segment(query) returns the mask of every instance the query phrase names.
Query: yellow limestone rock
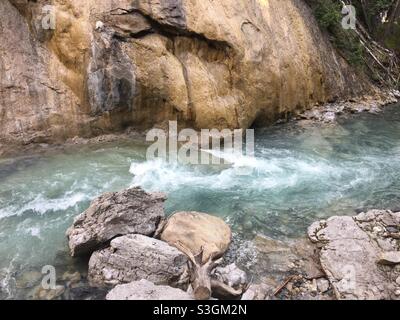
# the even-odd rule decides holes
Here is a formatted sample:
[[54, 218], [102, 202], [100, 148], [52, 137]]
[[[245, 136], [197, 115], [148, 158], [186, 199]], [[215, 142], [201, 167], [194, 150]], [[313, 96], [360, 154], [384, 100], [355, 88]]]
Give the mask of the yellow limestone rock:
[[53, 0], [52, 5], [56, 19], [54, 29], [42, 29], [43, 8], [49, 1], [2, 0], [0, 4], [1, 21], [0, 26], [0, 141], [20, 143], [60, 141], [77, 136], [87, 137], [122, 130], [129, 126], [139, 129], [148, 129], [170, 120], [177, 120], [180, 125], [200, 129], [247, 128], [253, 125], [266, 125], [295, 111], [307, 108], [316, 103], [358, 95], [373, 89], [370, 83], [358, 75], [335, 51], [320, 30], [309, 8], [304, 1], [294, 0], [220, 0], [149, 0], [145, 1], [115, 0]]
[[202, 247], [204, 249], [203, 256], [203, 261], [207, 261], [210, 256], [220, 257], [228, 248], [231, 241], [231, 232], [230, 228], [222, 219], [208, 214], [196, 212], [178, 212], [171, 216], [168, 220], [161, 234], [161, 239], [174, 247], [178, 241], [186, 247], [195, 255], [199, 253]]

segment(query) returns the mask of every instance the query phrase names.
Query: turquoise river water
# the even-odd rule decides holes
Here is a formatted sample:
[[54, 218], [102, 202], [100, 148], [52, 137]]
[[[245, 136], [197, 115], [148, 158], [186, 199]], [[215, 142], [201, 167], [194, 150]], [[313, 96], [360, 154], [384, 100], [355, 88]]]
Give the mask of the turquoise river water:
[[[29, 279], [24, 281], [24, 274], [40, 271], [43, 265], [53, 265], [63, 271], [79, 269], [79, 263], [69, 258], [65, 232], [75, 216], [87, 208], [91, 199], [106, 191], [116, 191], [136, 184], [150, 191], [154, 190], [167, 192], [169, 198], [165, 206], [168, 213], [184, 210], [193, 210], [212, 213], [224, 218], [238, 234], [248, 237], [257, 232], [277, 239], [294, 238], [305, 234], [306, 227], [315, 220], [335, 215], [354, 214], [354, 210], [369, 208], [394, 208], [400, 206], [400, 106], [390, 106], [381, 115], [361, 114], [344, 117], [334, 124], [310, 124], [290, 123], [256, 131], [256, 158], [233, 157], [231, 166], [209, 168], [202, 166], [173, 165], [160, 161], [145, 161], [146, 145], [136, 142], [110, 143], [102, 145], [73, 147], [43, 155], [31, 155], [9, 159], [0, 159], [0, 299], [29, 297]], [[250, 175], [237, 175], [237, 167], [250, 168]]]

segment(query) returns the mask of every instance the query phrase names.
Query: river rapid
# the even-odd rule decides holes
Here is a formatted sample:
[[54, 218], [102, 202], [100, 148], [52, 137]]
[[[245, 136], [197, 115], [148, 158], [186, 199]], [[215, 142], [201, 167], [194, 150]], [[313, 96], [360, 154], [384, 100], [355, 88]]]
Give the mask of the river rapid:
[[[140, 186], [149, 191], [163, 191], [167, 193], [166, 212], [170, 214], [176, 211], [189, 210], [207, 212], [220, 216], [228, 222], [238, 237], [250, 240], [257, 232], [275, 239], [285, 240], [303, 236], [307, 228], [313, 221], [336, 215], [352, 215], [357, 210], [373, 208], [400, 208], [400, 106], [389, 106], [380, 114], [366, 113], [341, 117], [337, 123], [329, 124], [294, 122], [256, 130], [255, 158], [222, 154], [232, 165], [215, 167], [170, 164], [160, 160], [146, 161], [146, 145], [136, 141], [116, 142], [67, 148], [46, 154], [0, 159], [0, 299], [32, 298], [43, 266], [54, 265], [60, 278], [66, 270], [72, 272], [79, 270], [84, 277], [87, 262], [73, 260], [69, 256], [65, 233], [75, 216], [86, 209], [93, 198], [107, 191], [116, 191], [131, 186]], [[237, 174], [239, 169], [247, 168], [247, 174]], [[72, 294], [64, 297], [73, 299], [79, 297]]]

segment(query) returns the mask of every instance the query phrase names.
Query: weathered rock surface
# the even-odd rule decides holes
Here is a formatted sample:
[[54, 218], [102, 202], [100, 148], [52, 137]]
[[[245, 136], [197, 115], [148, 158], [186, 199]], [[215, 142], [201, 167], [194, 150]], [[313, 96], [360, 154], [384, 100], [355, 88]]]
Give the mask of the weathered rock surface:
[[[60, 141], [77, 136], [87, 137], [125, 129], [128, 125], [146, 129], [169, 120], [177, 120], [183, 125], [198, 128], [235, 128], [269, 123], [296, 110], [302, 110], [314, 104], [376, 91], [369, 82], [356, 74], [321, 33], [308, 6], [301, 0], [238, 1], [188, 0], [162, 0], [134, 1], [122, 0], [86, 1], [76, 0], [52, 1], [52, 12], [43, 11], [48, 1], [1, 0], [0, 5], [0, 98], [0, 141], [15, 143], [49, 142]], [[54, 28], [46, 26], [49, 13], [54, 19]]]
[[106, 193], [95, 199], [87, 210], [75, 218], [73, 225], [67, 231], [67, 235], [72, 256], [89, 254], [105, 243], [117, 236], [128, 234], [141, 234], [151, 236], [154, 234], [160, 221], [164, 216], [163, 204], [166, 199], [166, 195], [159, 193], [147, 193], [139, 188], [132, 188], [120, 192]]
[[233, 263], [224, 267], [218, 267], [213, 270], [213, 277], [220, 281], [221, 282], [235, 289], [242, 289], [247, 285], [248, 281], [248, 280], [246, 272], [237, 267], [236, 264]]
[[193, 300], [193, 298], [187, 293], [179, 289], [166, 286], [154, 285], [153, 283], [143, 279], [142, 280], [116, 286], [116, 287], [109, 292], [106, 298], [108, 300]]
[[298, 273], [302, 274], [305, 278], [310, 280], [324, 276], [324, 274], [320, 267], [318, 256], [316, 255], [315, 248], [307, 239], [299, 239], [295, 241], [287, 242], [280, 241], [266, 237], [258, 234], [254, 239], [255, 248], [257, 256], [256, 261], [248, 268], [254, 273], [263, 277], [269, 278], [279, 284], [293, 274]]
[[203, 247], [203, 261], [206, 261], [212, 255], [219, 257], [223, 255], [228, 248], [232, 237], [230, 228], [222, 219], [208, 214], [196, 212], [178, 212], [171, 216], [168, 220], [161, 234], [161, 239], [173, 246], [178, 242], [180, 242], [191, 251], [194, 255], [198, 254]]
[[249, 286], [249, 287], [246, 291], [242, 296], [241, 300], [266, 300], [271, 296], [273, 292], [273, 288], [265, 284], [254, 284]]
[[331, 284], [338, 299], [395, 299], [398, 286], [395, 282], [396, 276], [400, 274], [400, 269], [394, 267], [378, 265], [379, 259], [385, 258], [385, 262], [394, 262], [400, 249], [400, 244], [398, 239], [391, 238], [388, 229], [400, 225], [400, 213], [393, 213], [389, 211], [372, 210], [354, 217], [333, 217], [325, 221], [313, 224], [308, 231], [311, 240], [320, 247], [320, 262]]
[[329, 290], [330, 286], [330, 285], [329, 281], [323, 278], [319, 278], [321, 279], [317, 279], [317, 287], [318, 291], [324, 293]]
[[375, 114], [384, 110], [383, 106], [396, 103], [398, 99], [394, 91], [388, 90], [385, 95], [380, 97], [367, 95], [356, 101], [346, 101], [324, 104], [315, 106], [308, 110], [301, 112], [295, 117], [299, 120], [310, 120], [320, 122], [331, 123], [335, 122], [339, 115], [353, 113], [359, 113], [366, 112]]
[[395, 265], [400, 264], [400, 251], [390, 251], [388, 252], [383, 252], [379, 258], [378, 264], [379, 263], [385, 265]]
[[187, 257], [177, 249], [159, 240], [140, 235], [126, 235], [112, 240], [109, 248], [94, 252], [89, 261], [89, 268], [88, 279], [92, 284], [101, 285], [113, 285], [145, 279], [157, 284], [176, 286], [180, 286], [184, 287], [188, 282], [187, 275]]

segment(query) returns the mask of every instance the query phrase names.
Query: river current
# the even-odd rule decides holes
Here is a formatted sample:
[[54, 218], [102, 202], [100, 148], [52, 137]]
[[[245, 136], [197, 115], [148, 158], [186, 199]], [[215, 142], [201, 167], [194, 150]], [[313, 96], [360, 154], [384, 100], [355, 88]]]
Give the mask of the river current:
[[[256, 130], [255, 159], [244, 156], [226, 156], [232, 165], [218, 167], [174, 165], [159, 160], [145, 161], [146, 145], [138, 142], [125, 142], [69, 148], [43, 155], [32, 155], [0, 160], [0, 299], [32, 298], [33, 282], [38, 281], [38, 273], [44, 265], [54, 265], [60, 275], [65, 271], [81, 270], [79, 263], [69, 257], [65, 233], [75, 216], [86, 209], [93, 198], [107, 191], [116, 191], [131, 186], [140, 186], [149, 191], [165, 191], [168, 195], [166, 210], [168, 214], [178, 211], [189, 210], [213, 213], [225, 219], [237, 234], [248, 239], [257, 232], [275, 239], [295, 238], [304, 235], [307, 228], [313, 221], [336, 215], [352, 215], [357, 210], [372, 208], [400, 208], [400, 106], [390, 106], [381, 114], [360, 114], [343, 117], [335, 124], [290, 123]], [[249, 174], [237, 174], [237, 168], [248, 168]]]

